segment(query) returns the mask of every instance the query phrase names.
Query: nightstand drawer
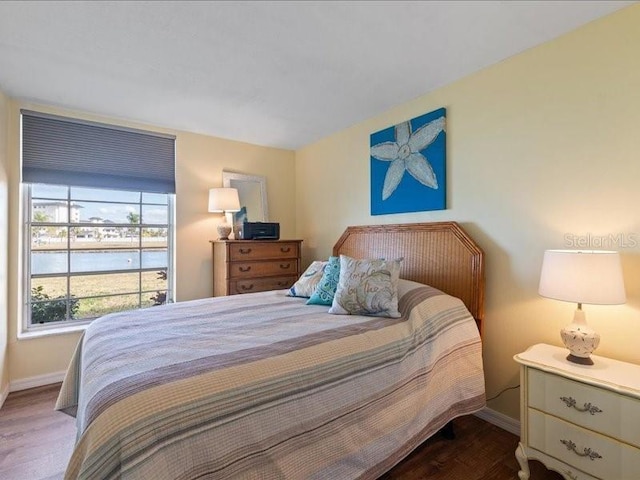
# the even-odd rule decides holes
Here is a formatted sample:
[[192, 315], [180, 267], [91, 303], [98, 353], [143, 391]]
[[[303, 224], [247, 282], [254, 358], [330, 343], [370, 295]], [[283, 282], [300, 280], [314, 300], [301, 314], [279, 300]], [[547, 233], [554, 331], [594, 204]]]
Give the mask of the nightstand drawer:
[[529, 406], [556, 416], [573, 423], [631, 444], [640, 447], [640, 416], [636, 413], [640, 412], [640, 401], [626, 396], [535, 369], [529, 369]]
[[579, 427], [552, 416], [530, 408], [528, 414], [529, 437], [528, 442], [529, 446], [576, 468], [596, 477], [608, 480], [638, 480], [640, 470], [640, 450], [607, 437]]
[[282, 260], [259, 262], [237, 262], [231, 263], [229, 267], [231, 279], [238, 278], [252, 278], [266, 276], [295, 275], [298, 271], [298, 262], [296, 258], [292, 260]]
[[289, 288], [294, 284], [297, 279], [296, 275], [287, 277], [274, 277], [259, 279], [250, 279], [238, 280], [230, 282], [230, 295], [236, 294], [251, 293], [263, 291], [283, 289]]
[[229, 250], [229, 257], [230, 261], [260, 260], [282, 258], [297, 258], [299, 255], [297, 242], [267, 242], [263, 243], [257, 242], [252, 242], [245, 244], [238, 242], [230, 245]]

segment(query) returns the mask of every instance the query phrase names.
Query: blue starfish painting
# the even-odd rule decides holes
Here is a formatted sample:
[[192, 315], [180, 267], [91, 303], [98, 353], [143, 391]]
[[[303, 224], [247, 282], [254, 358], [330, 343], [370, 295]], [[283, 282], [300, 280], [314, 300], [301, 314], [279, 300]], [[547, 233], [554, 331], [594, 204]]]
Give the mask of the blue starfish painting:
[[374, 215], [446, 209], [446, 197], [445, 184], [446, 156], [446, 110], [442, 108], [372, 134], [370, 143], [371, 169], [371, 214]]

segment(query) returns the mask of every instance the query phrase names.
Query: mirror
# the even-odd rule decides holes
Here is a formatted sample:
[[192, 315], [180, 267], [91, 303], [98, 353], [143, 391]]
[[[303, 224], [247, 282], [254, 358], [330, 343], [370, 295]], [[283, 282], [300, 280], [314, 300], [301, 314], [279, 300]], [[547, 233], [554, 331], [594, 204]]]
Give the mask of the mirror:
[[253, 222], [268, 222], [268, 211], [266, 181], [266, 176], [248, 175], [224, 171], [222, 173], [223, 187], [237, 188], [241, 207], [246, 207], [247, 216], [247, 220]]

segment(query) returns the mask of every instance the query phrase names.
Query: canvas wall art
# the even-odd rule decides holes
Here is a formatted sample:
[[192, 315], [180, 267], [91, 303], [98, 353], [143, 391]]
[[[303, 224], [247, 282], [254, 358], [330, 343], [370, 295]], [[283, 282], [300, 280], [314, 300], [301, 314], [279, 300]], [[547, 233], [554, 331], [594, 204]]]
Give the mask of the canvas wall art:
[[372, 134], [370, 138], [371, 184], [371, 214], [376, 215], [446, 209], [446, 109], [442, 108]]

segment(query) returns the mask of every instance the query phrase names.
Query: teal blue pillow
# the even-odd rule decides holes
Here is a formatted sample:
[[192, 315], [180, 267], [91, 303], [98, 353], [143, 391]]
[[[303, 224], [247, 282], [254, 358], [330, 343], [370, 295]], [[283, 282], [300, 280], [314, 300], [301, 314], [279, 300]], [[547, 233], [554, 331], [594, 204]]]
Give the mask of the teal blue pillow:
[[331, 306], [332, 304], [338, 283], [340, 271], [340, 264], [339, 257], [330, 256], [327, 264], [325, 267], [323, 275], [315, 290], [309, 299], [305, 304], [312, 305], [324, 305]]

